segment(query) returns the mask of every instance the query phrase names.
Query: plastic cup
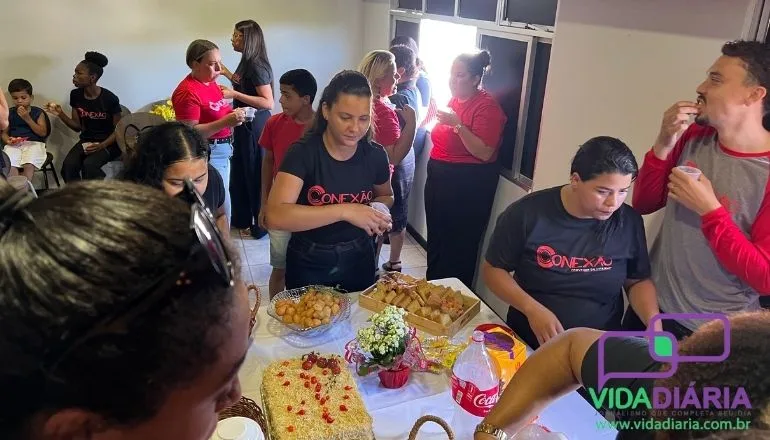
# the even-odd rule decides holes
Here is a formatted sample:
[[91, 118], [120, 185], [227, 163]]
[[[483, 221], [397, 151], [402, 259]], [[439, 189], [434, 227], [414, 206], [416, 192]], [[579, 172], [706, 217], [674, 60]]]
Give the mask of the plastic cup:
[[700, 170], [694, 167], [688, 166], [683, 166], [678, 166], [677, 168], [687, 174], [692, 178], [697, 181], [702, 174]]
[[246, 107], [244, 108], [245, 114], [245, 120], [249, 122], [253, 120], [255, 116], [256, 110], [255, 108], [250, 107]]

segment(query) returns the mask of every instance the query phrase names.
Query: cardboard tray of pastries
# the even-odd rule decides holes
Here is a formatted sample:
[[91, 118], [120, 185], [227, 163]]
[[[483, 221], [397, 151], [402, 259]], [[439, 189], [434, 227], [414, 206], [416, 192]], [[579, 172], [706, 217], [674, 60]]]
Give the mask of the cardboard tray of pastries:
[[418, 329], [437, 336], [453, 336], [480, 312], [480, 299], [473, 297], [469, 297], [454, 289], [396, 272], [390, 272], [385, 274], [372, 286], [361, 293], [359, 297], [359, 306], [378, 313], [390, 304], [407, 310], [406, 321]]

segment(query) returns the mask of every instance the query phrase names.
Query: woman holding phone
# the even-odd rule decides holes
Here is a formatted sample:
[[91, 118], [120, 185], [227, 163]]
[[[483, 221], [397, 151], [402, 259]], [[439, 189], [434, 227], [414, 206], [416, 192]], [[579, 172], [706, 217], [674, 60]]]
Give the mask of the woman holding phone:
[[242, 235], [249, 235], [258, 239], [267, 233], [258, 226], [258, 217], [261, 207], [261, 193], [260, 189], [262, 154], [258, 141], [274, 105], [272, 68], [268, 56], [263, 32], [258, 23], [252, 20], [243, 20], [235, 25], [231, 41], [234, 50], [242, 54], [241, 59], [235, 71], [231, 72], [223, 66], [222, 72], [232, 83], [233, 89], [220, 86], [226, 98], [233, 98], [234, 108], [244, 108], [248, 113], [246, 122], [234, 128], [234, 146], [230, 192], [232, 199], [232, 227], [241, 230]]

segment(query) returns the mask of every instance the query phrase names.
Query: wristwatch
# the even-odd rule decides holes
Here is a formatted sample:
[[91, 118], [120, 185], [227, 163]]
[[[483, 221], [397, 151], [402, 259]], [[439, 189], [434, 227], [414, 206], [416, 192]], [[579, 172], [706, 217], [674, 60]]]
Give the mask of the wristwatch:
[[498, 440], [508, 440], [508, 436], [506, 432], [499, 428], [486, 422], [482, 422], [477, 425], [475, 429], [474, 433], [483, 433], [488, 434], [494, 436]]
[[464, 126], [460, 123], [453, 127], [453, 130], [455, 134], [459, 134], [460, 129]]

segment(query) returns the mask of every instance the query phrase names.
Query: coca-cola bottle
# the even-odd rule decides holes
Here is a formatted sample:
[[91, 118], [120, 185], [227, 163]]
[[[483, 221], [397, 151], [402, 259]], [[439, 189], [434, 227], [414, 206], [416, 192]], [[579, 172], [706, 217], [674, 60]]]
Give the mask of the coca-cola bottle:
[[473, 332], [471, 344], [457, 357], [452, 370], [451, 388], [452, 398], [464, 410], [458, 411], [453, 423], [457, 428], [466, 427], [475, 427], [489, 412], [498, 401], [500, 392], [500, 383], [498, 375], [484, 345], [484, 333], [478, 330]]

